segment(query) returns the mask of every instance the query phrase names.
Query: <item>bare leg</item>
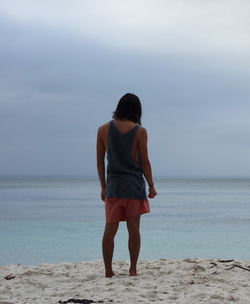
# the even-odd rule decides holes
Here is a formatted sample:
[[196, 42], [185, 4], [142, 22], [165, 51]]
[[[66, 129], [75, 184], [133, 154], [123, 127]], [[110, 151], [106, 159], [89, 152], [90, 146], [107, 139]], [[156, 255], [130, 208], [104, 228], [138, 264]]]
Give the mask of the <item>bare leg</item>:
[[129, 235], [129, 239], [128, 244], [130, 256], [130, 264], [129, 275], [132, 276], [136, 276], [137, 274], [136, 268], [139, 254], [140, 250], [140, 216], [136, 216], [131, 218], [127, 220], [127, 227]]
[[120, 223], [109, 223], [111, 224], [106, 224], [103, 236], [102, 242], [102, 246], [103, 256], [105, 268], [105, 276], [108, 277], [112, 277], [114, 274], [112, 268], [112, 262], [114, 247], [114, 238], [116, 234], [119, 224]]

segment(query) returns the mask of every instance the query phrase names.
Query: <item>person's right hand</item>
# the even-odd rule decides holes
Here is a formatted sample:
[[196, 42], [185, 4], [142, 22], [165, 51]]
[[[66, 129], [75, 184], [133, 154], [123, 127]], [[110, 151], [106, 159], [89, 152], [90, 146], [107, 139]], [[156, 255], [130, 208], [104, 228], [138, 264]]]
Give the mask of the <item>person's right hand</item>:
[[148, 193], [149, 191], [148, 197], [150, 198], [154, 198], [157, 194], [156, 190], [154, 186], [152, 186], [148, 188]]

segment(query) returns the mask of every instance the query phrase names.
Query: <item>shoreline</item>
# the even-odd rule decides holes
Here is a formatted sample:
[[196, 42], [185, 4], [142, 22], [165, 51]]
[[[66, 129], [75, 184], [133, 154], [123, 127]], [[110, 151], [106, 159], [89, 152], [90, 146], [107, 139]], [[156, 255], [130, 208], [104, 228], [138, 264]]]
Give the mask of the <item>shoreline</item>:
[[[250, 296], [250, 260], [231, 259], [231, 260], [208, 258], [163, 259], [145, 261], [139, 260], [138, 265], [138, 276], [132, 277], [128, 276], [129, 261], [117, 261], [113, 262], [115, 275], [111, 278], [104, 278], [104, 269], [102, 260], [74, 263], [66, 262], [54, 264], [44, 263], [32, 265], [22, 265], [18, 264], [0, 265], [0, 275], [1, 279], [0, 290], [0, 304], [19, 304], [28, 303], [51, 304], [76, 299], [81, 300], [86, 299], [101, 303], [176, 303], [194, 303], [240, 303], [245, 304], [249, 302]], [[8, 275], [15, 276], [8, 280], [4, 278]]]

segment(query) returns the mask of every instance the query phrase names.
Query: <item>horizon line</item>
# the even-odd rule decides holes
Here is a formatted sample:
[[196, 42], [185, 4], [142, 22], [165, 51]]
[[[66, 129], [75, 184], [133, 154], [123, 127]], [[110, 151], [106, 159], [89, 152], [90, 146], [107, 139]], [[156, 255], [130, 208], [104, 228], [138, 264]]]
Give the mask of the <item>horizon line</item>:
[[[66, 177], [73, 178], [84, 178], [97, 179], [98, 181], [98, 175], [93, 175], [73, 174], [0, 174], [1, 179], [6, 178], [10, 178], [33, 177], [54, 177], [61, 178], [59, 177], [66, 178]], [[154, 175], [152, 176], [156, 179], [167, 178], [250, 178], [250, 175]]]

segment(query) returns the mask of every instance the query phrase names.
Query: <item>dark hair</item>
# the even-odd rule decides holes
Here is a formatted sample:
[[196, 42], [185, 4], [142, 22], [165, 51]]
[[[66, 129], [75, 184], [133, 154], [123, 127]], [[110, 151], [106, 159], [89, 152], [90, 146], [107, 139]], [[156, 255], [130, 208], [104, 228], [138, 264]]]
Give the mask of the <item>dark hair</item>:
[[119, 101], [117, 105], [116, 109], [113, 113], [112, 119], [127, 119], [141, 125], [141, 118], [142, 112], [141, 107], [141, 103], [139, 99], [136, 95], [130, 93], [126, 93], [128, 94], [123, 95]]

